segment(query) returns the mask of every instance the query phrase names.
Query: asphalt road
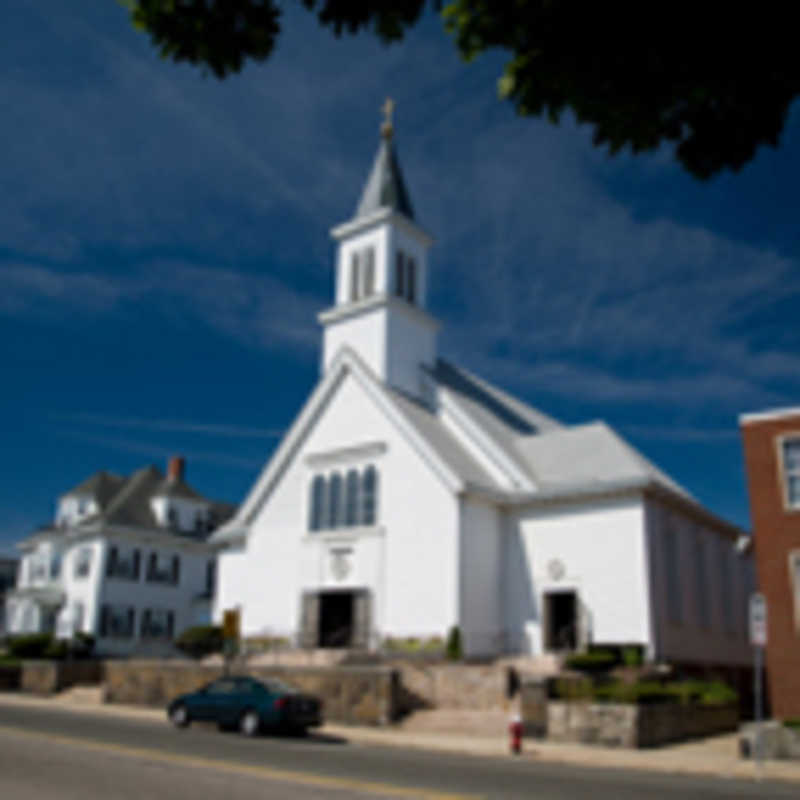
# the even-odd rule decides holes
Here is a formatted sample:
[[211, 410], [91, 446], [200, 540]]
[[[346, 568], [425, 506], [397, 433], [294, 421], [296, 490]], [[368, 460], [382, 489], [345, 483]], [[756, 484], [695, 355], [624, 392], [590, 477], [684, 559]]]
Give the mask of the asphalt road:
[[145, 800], [160, 798], [194, 798], [205, 800], [258, 800], [356, 797], [447, 798], [534, 798], [538, 800], [562, 800], [587, 797], [598, 800], [721, 798], [798, 799], [797, 785], [585, 768], [380, 747], [368, 747], [320, 737], [293, 739], [265, 736], [251, 740], [203, 726], [177, 732], [166, 723], [73, 713], [62, 710], [0, 706], [0, 797], [12, 800]]

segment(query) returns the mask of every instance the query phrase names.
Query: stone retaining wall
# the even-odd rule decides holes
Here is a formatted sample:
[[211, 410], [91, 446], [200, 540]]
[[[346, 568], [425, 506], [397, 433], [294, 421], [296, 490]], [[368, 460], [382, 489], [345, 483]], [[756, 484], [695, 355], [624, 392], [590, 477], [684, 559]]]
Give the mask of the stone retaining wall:
[[[397, 717], [398, 677], [396, 671], [382, 667], [246, 667], [246, 673], [256, 678], [279, 678], [301, 690], [319, 696], [324, 704], [324, 715], [326, 720], [347, 724], [386, 725]], [[181, 694], [193, 691], [223, 674], [223, 667], [180, 661], [108, 661], [105, 665], [105, 697], [107, 702], [154, 706], [166, 706], [171, 699]]]
[[39, 695], [49, 695], [78, 684], [98, 685], [103, 681], [103, 662], [95, 660], [77, 660], [71, 661], [29, 660], [22, 663], [21, 672], [20, 687], [23, 691]]
[[21, 666], [17, 665], [5, 665], [0, 665], [0, 690], [5, 691], [18, 690], [21, 685]]
[[426, 663], [422, 660], [416, 661], [397, 659], [388, 662], [388, 666], [396, 670], [399, 674], [408, 711], [427, 708], [497, 711], [505, 709], [507, 705], [505, 696], [507, 675], [507, 667], [499, 664]]
[[587, 743], [607, 746], [636, 748], [653, 746], [737, 729], [739, 718], [737, 706], [695, 706], [676, 703], [663, 703], [647, 705], [551, 701], [547, 704], [547, 737], [553, 741]]

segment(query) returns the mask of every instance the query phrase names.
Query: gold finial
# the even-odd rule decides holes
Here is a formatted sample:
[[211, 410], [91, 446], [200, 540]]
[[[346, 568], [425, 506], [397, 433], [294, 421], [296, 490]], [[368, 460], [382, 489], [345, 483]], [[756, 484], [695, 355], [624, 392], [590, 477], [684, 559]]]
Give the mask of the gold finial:
[[393, 134], [393, 122], [392, 118], [395, 107], [395, 103], [391, 97], [387, 97], [381, 109], [384, 115], [384, 120], [381, 126], [381, 134], [383, 138], [390, 139]]

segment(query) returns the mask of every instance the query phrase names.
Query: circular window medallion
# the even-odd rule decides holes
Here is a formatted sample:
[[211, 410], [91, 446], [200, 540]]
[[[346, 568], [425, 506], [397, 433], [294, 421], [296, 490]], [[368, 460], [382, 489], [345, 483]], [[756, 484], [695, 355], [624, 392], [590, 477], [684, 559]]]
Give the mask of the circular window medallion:
[[352, 551], [348, 549], [340, 549], [331, 551], [331, 560], [330, 567], [332, 575], [337, 580], [342, 581], [351, 573], [351, 565], [349, 557]]
[[563, 578], [566, 572], [564, 563], [558, 559], [551, 559], [547, 565], [547, 571], [549, 576], [552, 580], [557, 581]]

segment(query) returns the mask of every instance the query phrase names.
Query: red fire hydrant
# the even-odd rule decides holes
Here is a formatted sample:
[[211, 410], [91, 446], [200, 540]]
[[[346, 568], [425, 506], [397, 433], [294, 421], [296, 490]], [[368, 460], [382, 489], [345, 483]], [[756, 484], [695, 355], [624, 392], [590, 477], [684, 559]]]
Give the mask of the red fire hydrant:
[[521, 754], [523, 727], [519, 714], [515, 714], [512, 718], [509, 728], [510, 740], [510, 748], [512, 754]]

